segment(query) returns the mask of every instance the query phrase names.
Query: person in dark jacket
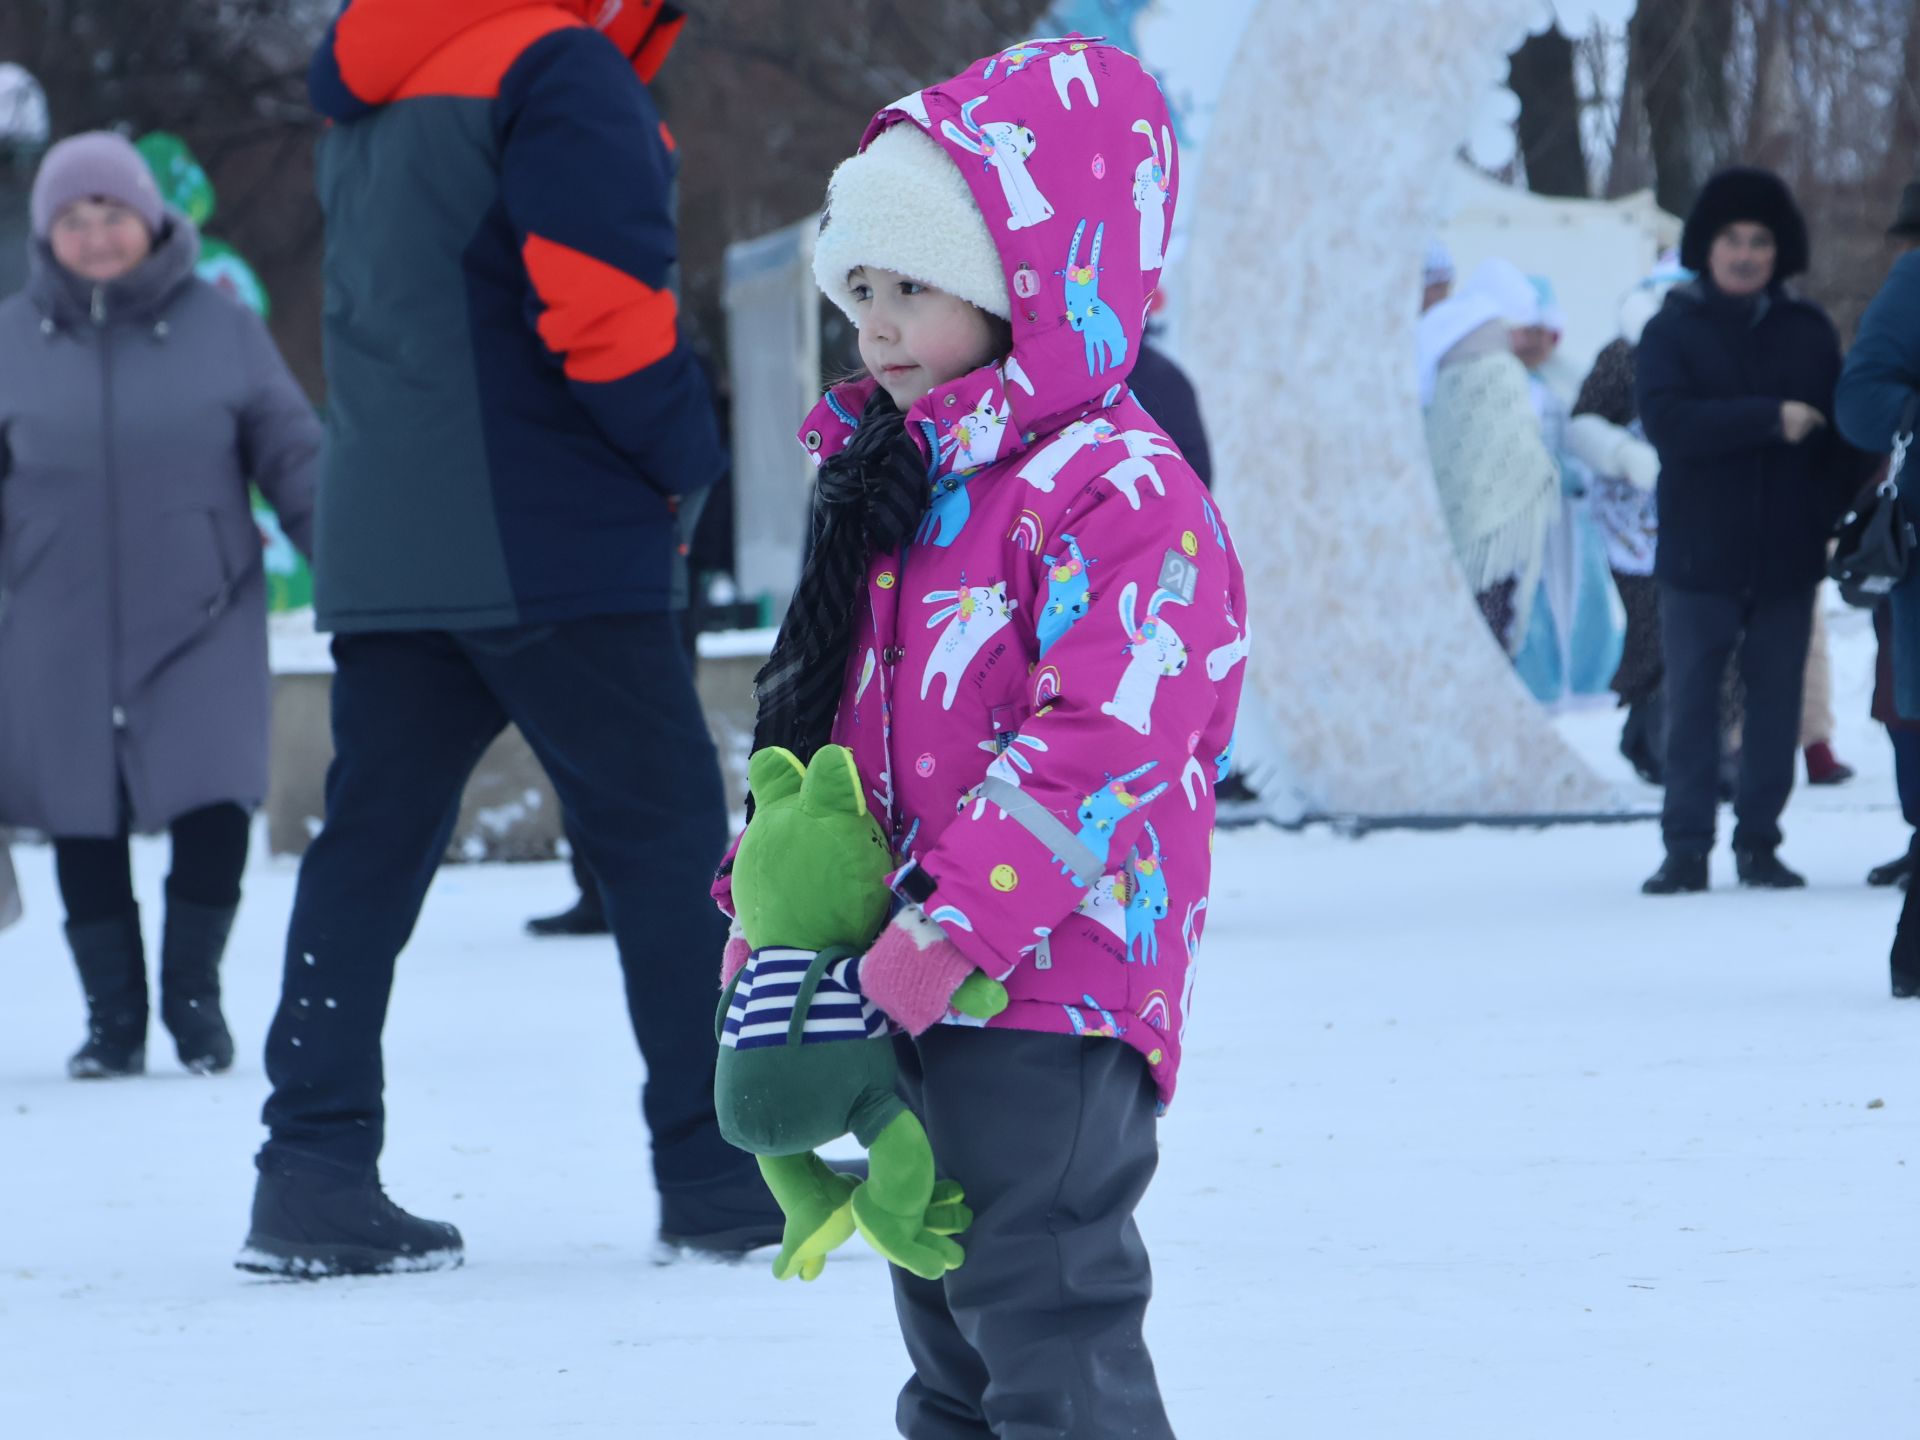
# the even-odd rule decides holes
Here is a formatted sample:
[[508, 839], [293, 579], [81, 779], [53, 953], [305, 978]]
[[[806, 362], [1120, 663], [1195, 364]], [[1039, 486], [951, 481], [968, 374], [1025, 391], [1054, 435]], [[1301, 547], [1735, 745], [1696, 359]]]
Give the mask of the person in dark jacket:
[[160, 949], [160, 1014], [184, 1066], [200, 1074], [227, 1070], [235, 1050], [221, 1011], [218, 971], [241, 895], [251, 817], [268, 786], [269, 691], [262, 542], [250, 509], [249, 484], [264, 491], [293, 545], [307, 554], [321, 426], [259, 318], [194, 273], [199, 237], [188, 217], [165, 207], [144, 160], [123, 137], [102, 132], [65, 139], [48, 151], [33, 182], [29, 284], [0, 306], [0, 823], [51, 835], [70, 942], [88, 1004], [88, 1039], [68, 1064], [77, 1079], [142, 1072], [150, 1009], [141, 920], [133, 891], [128, 834], [169, 830], [173, 844]]
[[[1864, 313], [1837, 389], [1835, 415], [1842, 434], [1854, 445], [1876, 455], [1901, 450], [1900, 503], [1910, 512], [1918, 510], [1912, 467], [1916, 458], [1905, 451], [1920, 415], [1920, 249], [1920, 188], [1908, 186], [1890, 236], [1909, 247]], [[1887, 672], [1876, 686], [1875, 715], [1889, 724], [1898, 762], [1907, 725], [1920, 720], [1920, 579], [1911, 577], [1895, 588], [1884, 606], [1887, 624], [1880, 635]], [[1920, 997], [1920, 888], [1909, 883], [1890, 958], [1892, 994], [1898, 998]], [[1904, 812], [1907, 775], [1900, 768]]]
[[[689, 581], [687, 609], [682, 614], [682, 637], [691, 667], [698, 673], [698, 636], [710, 621], [704, 582], [715, 573], [731, 576], [735, 573], [733, 500], [730, 456], [717, 479], [705, 495], [685, 556]], [[572, 904], [559, 911], [531, 918], [525, 922], [525, 932], [536, 938], [568, 938], [604, 936], [610, 932], [598, 882], [593, 876], [570, 821], [565, 826], [569, 852], [569, 865], [577, 894]], [[714, 406], [721, 437], [730, 434], [731, 403], [720, 372], [703, 353], [698, 357]]]
[[721, 1139], [713, 1110], [713, 968], [727, 935], [706, 894], [727, 839], [724, 791], [677, 622], [693, 503], [720, 474], [724, 456], [701, 372], [680, 331], [675, 294], [674, 146], [647, 89], [684, 20], [657, 0], [352, 0], [338, 16], [310, 66], [310, 93], [329, 124], [318, 150], [317, 181], [326, 221], [327, 450], [318, 517], [316, 617], [334, 636], [333, 739], [325, 824], [303, 861], [288, 933], [282, 999], [268, 1039], [268, 1128], [242, 1269], [305, 1276], [457, 1265], [464, 1245], [454, 1226], [413, 1217], [384, 1197], [376, 1169], [384, 1138], [381, 1035], [395, 967], [446, 844], [465, 781], [490, 740], [511, 720], [545, 766], [604, 898], [641, 1054], [662, 1241], [730, 1255], [780, 1237], [781, 1216], [750, 1158]]
[[1866, 876], [1868, 886], [1908, 889], [1920, 850], [1920, 720], [1902, 718], [1894, 699], [1895, 677], [1893, 626], [1890, 604], [1884, 600], [1874, 609], [1872, 617], [1876, 642], [1875, 678], [1870, 707], [1871, 717], [1886, 729], [1894, 754], [1896, 791], [1903, 818], [1911, 831], [1907, 846], [1898, 857], [1871, 868]]
[[1128, 384], [1135, 398], [1179, 449], [1205, 487], [1211, 489], [1212, 477], [1210, 450], [1195, 388], [1184, 370], [1149, 339], [1143, 340]]
[[1574, 403], [1568, 446], [1593, 474], [1591, 510], [1607, 543], [1611, 573], [1626, 617], [1622, 656], [1609, 685], [1627, 711], [1618, 749], [1645, 782], [1661, 784], [1664, 756], [1662, 661], [1659, 637], [1658, 586], [1651, 573], [1656, 534], [1651, 490], [1657, 481], [1658, 457], [1639, 432], [1635, 392], [1636, 333], [1613, 340], [1598, 353]]
[[1829, 422], [1842, 359], [1837, 334], [1823, 310], [1785, 288], [1810, 260], [1807, 227], [1786, 185], [1769, 171], [1731, 168], [1707, 182], [1685, 224], [1680, 259], [1700, 278], [1674, 290], [1644, 332], [1637, 356], [1636, 390], [1642, 423], [1660, 458], [1656, 568], [1667, 681], [1667, 741], [1663, 824], [1667, 859], [1642, 889], [1653, 895], [1705, 890], [1716, 819], [1722, 679], [1736, 652], [1747, 695], [1733, 842], [1739, 879], [1743, 885], [1789, 889], [1805, 882], [1778, 859], [1779, 819], [1794, 781], [1803, 683], [1815, 590], [1824, 577], [1827, 537], [1869, 467], [1865, 458], [1839, 439]]
[[23, 911], [9, 846], [4, 836], [0, 836], [0, 932], [20, 920]]

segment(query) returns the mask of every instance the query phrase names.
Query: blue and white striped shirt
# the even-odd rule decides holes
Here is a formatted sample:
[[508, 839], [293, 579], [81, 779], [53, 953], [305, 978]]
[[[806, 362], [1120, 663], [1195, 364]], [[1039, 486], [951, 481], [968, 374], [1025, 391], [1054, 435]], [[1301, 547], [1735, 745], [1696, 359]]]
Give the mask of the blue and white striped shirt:
[[[721, 1045], [743, 1050], [786, 1044], [798, 992], [817, 952], [781, 947], [770, 947], [753, 952], [741, 971], [724, 1022]], [[829, 966], [814, 992], [801, 1035], [801, 1044], [879, 1038], [888, 1033], [886, 1017], [858, 991], [859, 954], [852, 954]]]

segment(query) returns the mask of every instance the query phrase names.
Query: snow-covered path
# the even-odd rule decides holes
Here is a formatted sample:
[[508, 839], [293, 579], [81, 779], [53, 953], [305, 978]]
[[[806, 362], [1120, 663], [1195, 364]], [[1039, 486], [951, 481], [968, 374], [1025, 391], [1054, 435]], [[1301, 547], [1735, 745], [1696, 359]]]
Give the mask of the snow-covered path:
[[[1920, 1395], [1920, 1004], [1887, 1000], [1884, 961], [1898, 900], [1859, 881], [1905, 839], [1888, 799], [1884, 740], [1849, 720], [1841, 749], [1868, 771], [1848, 790], [1794, 801], [1786, 856], [1811, 874], [1810, 891], [1643, 900], [1635, 889], [1658, 851], [1651, 825], [1373, 835], [1227, 833], [1181, 1097], [1163, 1127], [1164, 1164], [1141, 1217], [1158, 1271], [1149, 1335], [1183, 1437], [1804, 1437], [1908, 1434]], [[257, 1055], [274, 996], [292, 866], [256, 861], [228, 972], [242, 1065], [220, 1080], [179, 1075], [157, 1026], [149, 1079], [79, 1086], [60, 1071], [82, 1028], [45, 851], [19, 852], [30, 916], [0, 944], [0, 1436], [120, 1432], [153, 1437], [886, 1435], [903, 1364], [879, 1263], [854, 1242], [812, 1287], [775, 1284], [761, 1268], [653, 1267], [653, 1211], [635, 1099], [638, 1075], [610, 944], [523, 940], [519, 920], [565, 898], [558, 866], [445, 870], [402, 970], [389, 1035], [392, 1136], [385, 1176], [400, 1202], [464, 1227], [471, 1263], [453, 1274], [305, 1285], [253, 1282], [228, 1267], [244, 1231], [263, 1082]], [[164, 853], [146, 844], [138, 854], [151, 923]], [[1857, 715], [1852, 660], [1841, 700]]]

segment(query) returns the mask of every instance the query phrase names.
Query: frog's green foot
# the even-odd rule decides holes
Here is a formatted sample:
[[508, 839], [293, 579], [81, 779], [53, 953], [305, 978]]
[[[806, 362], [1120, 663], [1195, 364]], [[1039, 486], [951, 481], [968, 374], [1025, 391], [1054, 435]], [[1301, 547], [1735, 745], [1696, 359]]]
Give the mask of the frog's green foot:
[[827, 1255], [851, 1237], [855, 1228], [852, 1201], [860, 1183], [854, 1178], [831, 1170], [816, 1156], [811, 1153], [799, 1156], [760, 1157], [760, 1167], [785, 1216], [782, 1246], [772, 1265], [776, 1279], [798, 1278], [811, 1282], [821, 1273]]
[[964, 1232], [973, 1222], [973, 1212], [964, 1203], [964, 1194], [959, 1182], [945, 1180], [935, 1183], [930, 1202], [925, 1213], [925, 1227], [936, 1235], [950, 1236]]
[[935, 1187], [931, 1151], [922, 1125], [910, 1112], [903, 1112], [887, 1125], [870, 1148], [871, 1177], [853, 1196], [854, 1223], [872, 1247], [893, 1263], [927, 1280], [937, 1280], [964, 1261], [964, 1251], [947, 1236], [954, 1221], [961, 1219], [958, 1186]]
[[924, 1212], [903, 1217], [881, 1208], [870, 1184], [861, 1187], [855, 1194], [852, 1207], [854, 1222], [869, 1244], [891, 1262], [924, 1279], [937, 1280], [964, 1262], [964, 1250], [952, 1240], [928, 1228]]

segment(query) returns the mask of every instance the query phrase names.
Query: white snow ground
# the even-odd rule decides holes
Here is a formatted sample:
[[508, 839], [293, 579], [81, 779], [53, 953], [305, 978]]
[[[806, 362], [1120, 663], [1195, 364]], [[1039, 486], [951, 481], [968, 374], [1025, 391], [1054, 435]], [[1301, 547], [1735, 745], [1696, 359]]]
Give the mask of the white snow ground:
[[[1913, 1434], [1919, 1390], [1920, 1006], [1887, 999], [1884, 961], [1898, 901], [1859, 882], [1903, 844], [1883, 738], [1862, 720], [1867, 649], [1854, 615], [1838, 622], [1841, 749], [1864, 773], [1844, 791], [1796, 795], [1785, 854], [1813, 879], [1809, 892], [1643, 900], [1634, 891], [1659, 849], [1651, 825], [1423, 834], [1227, 833], [1181, 1097], [1162, 1128], [1164, 1164], [1141, 1215], [1158, 1274], [1149, 1334], [1177, 1428], [1191, 1437], [1839, 1437]], [[263, 1081], [257, 1055], [273, 999], [293, 866], [257, 860], [227, 973], [242, 1065], [219, 1080], [181, 1075], [156, 1025], [150, 1078], [81, 1086], [61, 1074], [82, 1027], [45, 851], [18, 853], [30, 914], [0, 945], [0, 1435], [612, 1437], [886, 1436], [903, 1365], [879, 1262], [853, 1242], [813, 1286], [775, 1284], [762, 1269], [649, 1264], [654, 1214], [634, 1096], [639, 1075], [608, 943], [525, 941], [520, 920], [566, 898], [559, 866], [445, 870], [402, 969], [389, 1030], [390, 1188], [401, 1202], [464, 1227], [470, 1264], [454, 1273], [313, 1284], [256, 1282], [229, 1268], [244, 1230]], [[1603, 761], [1613, 718], [1582, 714], [1565, 723]], [[151, 924], [165, 855], [150, 843], [137, 856]]]

